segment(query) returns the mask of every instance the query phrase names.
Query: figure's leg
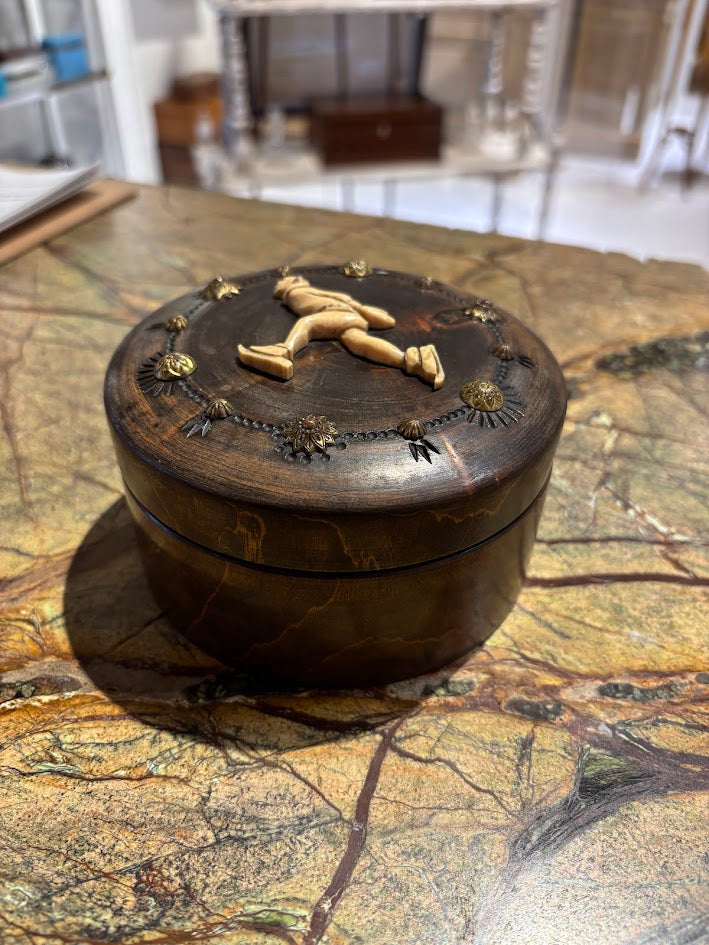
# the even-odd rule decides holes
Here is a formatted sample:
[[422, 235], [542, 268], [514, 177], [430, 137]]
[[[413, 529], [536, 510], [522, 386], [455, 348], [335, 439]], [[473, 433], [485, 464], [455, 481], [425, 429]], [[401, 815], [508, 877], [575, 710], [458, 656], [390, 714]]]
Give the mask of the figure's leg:
[[372, 361], [389, 366], [402, 368], [409, 374], [417, 376], [431, 384], [434, 390], [438, 390], [444, 382], [445, 374], [434, 344], [420, 347], [410, 347], [404, 352], [386, 340], [372, 336], [365, 331], [358, 329], [349, 329], [340, 336], [340, 340], [352, 353]]
[[356, 355], [387, 366], [403, 368], [405, 364], [405, 355], [403, 351], [386, 340], [370, 335], [367, 331], [357, 328], [350, 328], [339, 337], [343, 344], [349, 351]]
[[240, 360], [247, 365], [282, 379], [289, 380], [293, 374], [293, 358], [296, 353], [306, 347], [318, 326], [312, 322], [319, 316], [306, 316], [298, 319], [284, 342], [266, 346], [254, 345], [247, 348], [239, 344], [238, 351]]
[[253, 345], [247, 348], [242, 345], [238, 346], [239, 359], [246, 365], [286, 381], [293, 377], [293, 361], [294, 355], [308, 344], [311, 336], [311, 327], [310, 320], [315, 316], [306, 316], [297, 320], [284, 343], [263, 346], [259, 345]]
[[307, 345], [312, 338], [334, 339], [340, 335], [343, 325], [363, 326], [367, 323], [354, 312], [336, 312], [332, 311], [300, 317], [295, 323], [284, 342], [268, 346], [253, 345], [247, 348], [239, 344], [238, 351], [240, 360], [246, 365], [285, 380], [291, 379], [293, 373], [293, 360], [295, 355]]
[[[318, 316], [305, 316], [298, 319], [294, 324], [285, 341], [275, 347], [283, 349], [288, 353], [285, 356], [292, 360], [295, 354], [307, 346], [313, 335], [313, 321]], [[252, 346], [252, 350], [260, 351], [261, 350], [267, 350], [256, 346]]]
[[269, 351], [271, 347], [284, 348], [291, 357], [307, 346], [312, 339], [336, 339], [346, 330], [350, 328], [358, 328], [366, 330], [367, 324], [364, 318], [349, 310], [334, 310], [334, 309], [301, 317], [297, 319], [284, 342], [276, 346], [263, 347], [259, 346], [252, 346], [252, 350], [261, 351]]

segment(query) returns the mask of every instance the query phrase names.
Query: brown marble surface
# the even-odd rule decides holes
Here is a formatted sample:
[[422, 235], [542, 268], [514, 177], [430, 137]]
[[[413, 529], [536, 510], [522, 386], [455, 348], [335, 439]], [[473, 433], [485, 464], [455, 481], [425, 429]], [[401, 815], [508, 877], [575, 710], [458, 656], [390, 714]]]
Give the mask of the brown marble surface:
[[[707, 349], [707, 273], [693, 267], [415, 225], [158, 189], [29, 253], [0, 271], [0, 943], [284, 943], [347, 945], [683, 945], [705, 941], [709, 896], [702, 883], [707, 811], [706, 661]], [[125, 332], [151, 308], [212, 276], [287, 263], [343, 261], [352, 257], [433, 276], [488, 296], [523, 317], [551, 346], [564, 367], [572, 398], [527, 586], [509, 619], [478, 652], [445, 672], [371, 692], [290, 695], [258, 690], [184, 643], [160, 615], [144, 583], [102, 410], [102, 378], [109, 356]]]

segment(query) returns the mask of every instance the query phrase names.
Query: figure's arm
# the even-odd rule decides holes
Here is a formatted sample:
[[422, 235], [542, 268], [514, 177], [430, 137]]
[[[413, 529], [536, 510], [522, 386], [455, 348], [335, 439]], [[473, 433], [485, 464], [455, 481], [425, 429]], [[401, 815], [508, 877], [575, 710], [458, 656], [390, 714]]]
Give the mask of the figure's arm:
[[311, 339], [333, 340], [341, 336], [344, 331], [353, 328], [366, 329], [366, 323], [361, 316], [350, 310], [332, 310], [301, 316], [293, 326], [284, 344], [292, 355], [305, 348]]
[[320, 289], [311, 287], [307, 290], [325, 301], [329, 299], [342, 301], [361, 315], [371, 327], [382, 329], [393, 327], [397, 320], [384, 309], [359, 302], [348, 294], [339, 292]]
[[310, 315], [330, 309], [338, 310], [338, 302], [344, 303], [342, 308], [348, 308], [358, 313], [371, 327], [382, 329], [393, 327], [397, 321], [383, 309], [361, 303], [345, 293], [313, 287], [304, 276], [288, 276], [277, 282], [274, 295], [283, 300], [291, 310], [300, 315]]
[[396, 319], [385, 310], [374, 306], [367, 305], [353, 301], [353, 307], [368, 323], [371, 327], [379, 329], [384, 329], [393, 327], [396, 323]]

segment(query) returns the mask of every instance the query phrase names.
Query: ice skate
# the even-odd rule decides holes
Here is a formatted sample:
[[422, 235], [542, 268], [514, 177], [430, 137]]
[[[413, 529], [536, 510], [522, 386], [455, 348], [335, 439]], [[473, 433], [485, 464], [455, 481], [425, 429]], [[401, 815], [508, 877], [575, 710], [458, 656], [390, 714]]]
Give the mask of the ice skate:
[[293, 355], [288, 346], [283, 344], [278, 344], [269, 346], [256, 346], [246, 347], [242, 345], [238, 345], [238, 355], [241, 362], [248, 366], [283, 380], [290, 380], [293, 375]]
[[416, 376], [431, 384], [434, 390], [440, 389], [445, 379], [445, 374], [435, 346], [431, 344], [419, 347], [411, 347], [406, 350], [404, 367], [407, 374]]

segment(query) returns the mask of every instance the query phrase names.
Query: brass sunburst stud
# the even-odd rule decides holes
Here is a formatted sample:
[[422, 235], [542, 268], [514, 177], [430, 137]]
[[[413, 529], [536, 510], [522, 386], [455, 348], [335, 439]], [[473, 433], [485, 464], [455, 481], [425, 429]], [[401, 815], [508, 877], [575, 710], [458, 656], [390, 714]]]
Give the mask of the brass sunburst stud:
[[230, 299], [232, 296], [240, 293], [241, 287], [239, 283], [227, 281], [221, 276], [217, 276], [209, 282], [202, 291], [202, 296], [206, 299], [214, 301], [220, 301], [223, 299]]
[[405, 418], [397, 425], [397, 432], [404, 438], [408, 440], [417, 440], [422, 438], [426, 432], [426, 427], [425, 422], [417, 418]]
[[277, 271], [280, 276], [284, 278], [291, 274], [291, 267], [288, 265], [283, 265], [278, 267]]
[[169, 332], [181, 332], [187, 328], [189, 321], [188, 317], [185, 315], [180, 313], [169, 318], [166, 322], [166, 327]]
[[166, 354], [159, 358], [155, 365], [154, 371], [155, 375], [159, 380], [166, 381], [172, 381], [189, 376], [196, 370], [196, 364], [193, 358], [186, 354], [174, 352]]
[[343, 271], [346, 276], [354, 278], [362, 278], [371, 274], [372, 270], [368, 263], [362, 259], [357, 260], [352, 260], [346, 263], [343, 268]]
[[228, 400], [219, 398], [211, 401], [208, 405], [205, 412], [208, 419], [213, 421], [226, 418], [230, 416], [235, 412], [232, 404]]
[[227, 399], [214, 399], [208, 403], [205, 410], [197, 416], [190, 419], [185, 423], [181, 429], [187, 434], [188, 439], [200, 433], [203, 438], [208, 435], [214, 423], [232, 416], [234, 412], [232, 404]]
[[502, 343], [493, 348], [493, 355], [500, 360], [507, 361], [513, 360], [515, 356], [510, 344]]
[[468, 383], [460, 390], [460, 397], [470, 407], [483, 412], [494, 412], [500, 410], [504, 404], [505, 400], [503, 393], [497, 385], [490, 381], [478, 379]]
[[414, 417], [402, 419], [396, 429], [400, 436], [407, 440], [411, 455], [417, 463], [421, 457], [430, 464], [432, 463], [431, 454], [440, 454], [439, 448], [425, 437], [427, 430], [425, 421]]

